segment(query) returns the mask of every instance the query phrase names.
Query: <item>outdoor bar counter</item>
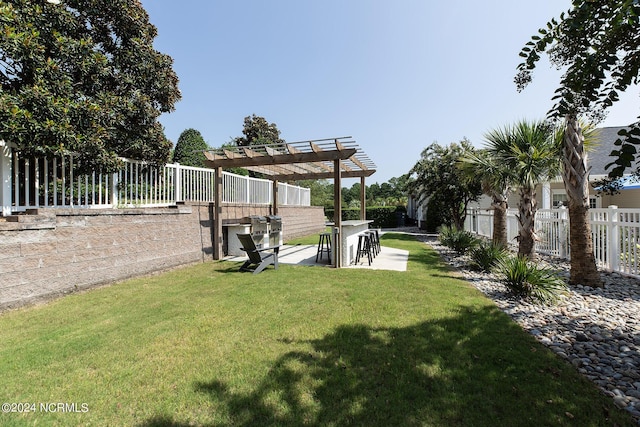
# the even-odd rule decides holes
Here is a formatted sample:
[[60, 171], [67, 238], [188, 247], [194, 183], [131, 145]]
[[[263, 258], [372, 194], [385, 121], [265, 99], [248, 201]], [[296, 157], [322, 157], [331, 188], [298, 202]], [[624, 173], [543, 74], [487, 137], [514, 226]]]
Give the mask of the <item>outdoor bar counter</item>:
[[358, 235], [369, 228], [369, 224], [373, 222], [373, 220], [347, 220], [341, 222], [341, 228], [340, 235], [342, 252], [340, 258], [342, 266], [347, 266], [355, 261], [358, 242]]

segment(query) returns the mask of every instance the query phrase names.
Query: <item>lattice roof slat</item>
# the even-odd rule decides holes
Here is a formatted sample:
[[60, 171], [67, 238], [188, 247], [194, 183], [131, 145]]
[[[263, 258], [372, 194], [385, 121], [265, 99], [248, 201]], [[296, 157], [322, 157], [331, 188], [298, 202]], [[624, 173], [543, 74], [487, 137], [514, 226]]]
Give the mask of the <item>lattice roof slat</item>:
[[376, 166], [354, 141], [339, 141], [348, 137], [313, 140], [300, 142], [239, 147], [227, 147], [223, 149], [209, 150], [205, 152], [208, 166], [213, 167], [231, 168], [238, 167], [264, 174], [274, 180], [289, 181], [312, 179], [330, 179], [334, 177], [334, 167], [335, 161], [339, 161], [341, 177], [346, 178], [367, 177], [376, 172]]

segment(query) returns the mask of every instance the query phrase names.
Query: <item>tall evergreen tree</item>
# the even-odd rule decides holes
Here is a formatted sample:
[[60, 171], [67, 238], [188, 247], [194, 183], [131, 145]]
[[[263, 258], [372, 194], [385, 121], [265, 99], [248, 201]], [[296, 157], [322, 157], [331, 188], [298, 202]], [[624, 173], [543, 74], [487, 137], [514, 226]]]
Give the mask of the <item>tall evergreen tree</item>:
[[185, 165], [197, 167], [205, 167], [205, 158], [203, 151], [209, 148], [207, 144], [198, 130], [190, 128], [183, 131], [179, 137], [174, 150], [173, 161]]

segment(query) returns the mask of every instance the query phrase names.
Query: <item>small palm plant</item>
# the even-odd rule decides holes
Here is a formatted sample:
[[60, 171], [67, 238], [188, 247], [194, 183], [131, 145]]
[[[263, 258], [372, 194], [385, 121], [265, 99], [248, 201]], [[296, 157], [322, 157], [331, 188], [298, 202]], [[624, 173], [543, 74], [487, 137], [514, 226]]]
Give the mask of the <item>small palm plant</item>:
[[459, 254], [463, 254], [465, 253], [477, 245], [479, 241], [472, 233], [458, 228], [454, 226], [453, 227], [447, 226], [442, 226], [440, 229], [439, 238], [441, 243]]
[[566, 291], [567, 287], [566, 283], [552, 270], [538, 265], [521, 256], [516, 257], [507, 257], [498, 263], [498, 270], [502, 277], [501, 282], [515, 295], [522, 298], [527, 298], [540, 303], [548, 305], [554, 303], [562, 292]]
[[502, 246], [485, 240], [475, 247], [470, 252], [471, 262], [471, 266], [485, 272], [490, 272], [508, 255], [508, 251]]

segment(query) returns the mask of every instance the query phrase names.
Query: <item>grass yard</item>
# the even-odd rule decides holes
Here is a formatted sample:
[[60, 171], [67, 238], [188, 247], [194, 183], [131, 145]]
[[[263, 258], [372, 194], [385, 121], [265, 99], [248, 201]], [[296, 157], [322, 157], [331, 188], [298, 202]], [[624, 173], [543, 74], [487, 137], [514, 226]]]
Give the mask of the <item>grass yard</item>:
[[[237, 272], [239, 263], [209, 262], [65, 297], [48, 304], [0, 314], [0, 401], [17, 404], [10, 409], [31, 411], [0, 413], [0, 425], [175, 426], [326, 426], [358, 425], [365, 426], [574, 426], [635, 425], [627, 413], [615, 408], [611, 400], [517, 326], [489, 300], [451, 272], [427, 246], [403, 234], [385, 234], [382, 244], [410, 250], [408, 272], [321, 268], [283, 265], [277, 272], [271, 267], [258, 275]], [[60, 402], [68, 406], [46, 405]]]

